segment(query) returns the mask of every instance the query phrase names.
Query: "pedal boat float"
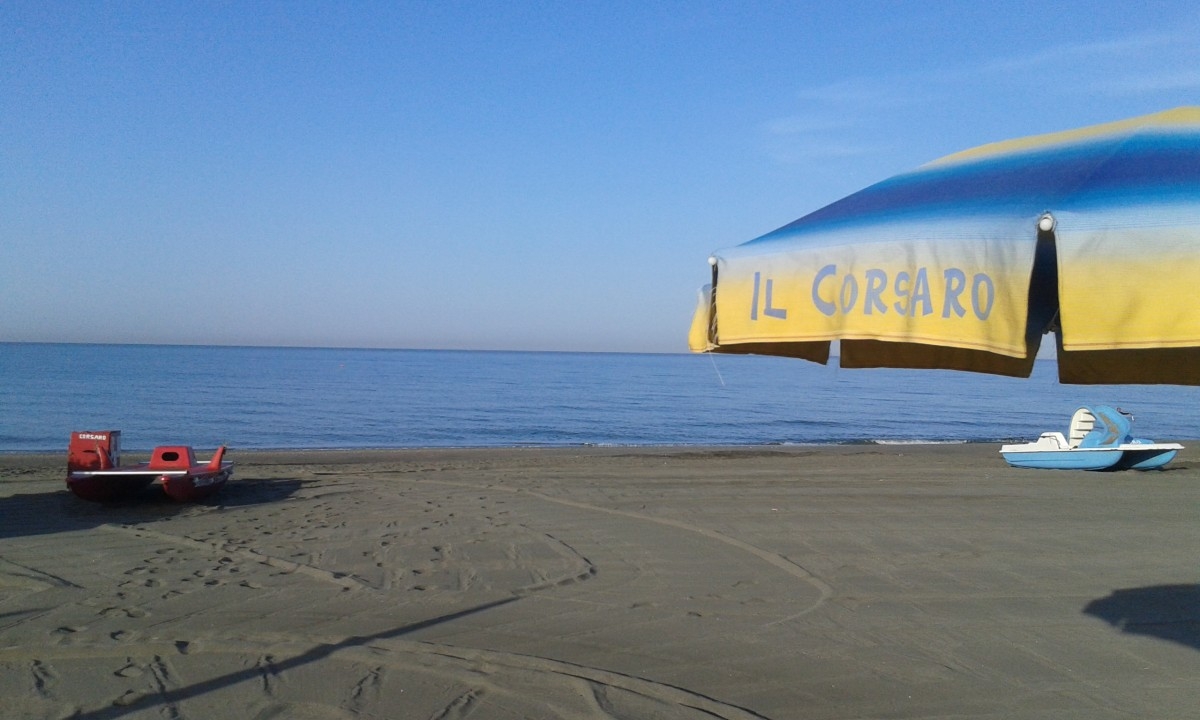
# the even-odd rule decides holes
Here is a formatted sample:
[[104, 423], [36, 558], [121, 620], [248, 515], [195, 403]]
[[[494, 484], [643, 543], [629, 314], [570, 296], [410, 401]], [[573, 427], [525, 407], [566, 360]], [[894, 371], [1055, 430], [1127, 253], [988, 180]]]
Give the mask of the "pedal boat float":
[[1069, 428], [1069, 438], [1060, 432], [1045, 432], [1032, 443], [1003, 445], [999, 451], [1010, 466], [1022, 468], [1094, 470], [1148, 470], [1161, 468], [1173, 459], [1183, 446], [1176, 443], [1159, 443], [1131, 437], [1132, 416], [1107, 406], [1082, 407], [1073, 414]]
[[202, 500], [221, 489], [232, 475], [233, 463], [224, 461], [225, 446], [219, 447], [208, 462], [198, 462], [191, 446], [173, 445], [155, 447], [148, 462], [124, 466], [120, 465], [120, 431], [84, 431], [72, 433], [68, 457], [67, 487], [75, 495], [88, 501], [105, 502], [129, 498], [157, 482], [168, 497], [180, 502], [193, 502]]

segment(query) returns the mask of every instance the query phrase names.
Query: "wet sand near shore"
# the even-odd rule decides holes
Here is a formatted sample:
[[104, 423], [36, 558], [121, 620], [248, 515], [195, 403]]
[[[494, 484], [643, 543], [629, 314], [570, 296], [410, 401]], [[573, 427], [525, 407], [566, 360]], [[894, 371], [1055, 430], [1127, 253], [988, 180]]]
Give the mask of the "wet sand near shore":
[[64, 488], [65, 456], [0, 456], [0, 718], [119, 718], [1057, 718], [1194, 717], [1200, 692], [1200, 443], [1190, 446], [1163, 471], [1099, 473], [1011, 469], [992, 445], [358, 451], [274, 453], [230, 451], [236, 474], [218, 496], [198, 505], [177, 504], [150, 492], [135, 501], [104, 505], [78, 500]]

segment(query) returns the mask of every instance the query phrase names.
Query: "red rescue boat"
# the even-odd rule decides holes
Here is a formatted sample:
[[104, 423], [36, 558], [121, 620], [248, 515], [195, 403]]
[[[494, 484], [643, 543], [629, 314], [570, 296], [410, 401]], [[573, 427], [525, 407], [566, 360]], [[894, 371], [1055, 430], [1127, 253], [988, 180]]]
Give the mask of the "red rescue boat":
[[158, 483], [170, 498], [183, 502], [202, 500], [222, 488], [233, 472], [233, 463], [223, 461], [226, 447], [220, 446], [208, 462], [197, 462], [192, 447], [180, 445], [161, 446], [154, 448], [149, 462], [126, 466], [120, 465], [120, 430], [78, 431], [72, 433], [68, 454], [67, 488], [85, 500], [104, 502], [124, 499], [136, 494], [154, 483]]

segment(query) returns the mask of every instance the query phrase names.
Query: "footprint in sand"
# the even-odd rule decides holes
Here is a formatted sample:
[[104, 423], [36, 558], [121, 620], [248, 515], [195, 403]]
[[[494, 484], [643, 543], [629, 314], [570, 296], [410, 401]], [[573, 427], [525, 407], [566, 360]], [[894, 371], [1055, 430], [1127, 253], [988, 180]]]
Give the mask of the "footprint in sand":
[[42, 661], [37, 659], [33, 660], [31, 669], [34, 679], [35, 689], [39, 696], [46, 698], [51, 697], [51, 691], [58, 681], [58, 674], [53, 668]]
[[109, 606], [96, 614], [106, 618], [119, 617], [134, 619], [138, 619], [146, 617], [150, 614], [141, 608], [133, 607], [123, 607]]
[[118, 585], [118, 589], [127, 589], [140, 587], [151, 588], [155, 588], [160, 587], [164, 584], [162, 580], [154, 578], [147, 578], [147, 579], [127, 581]]
[[136, 572], [158, 572], [157, 567], [175, 564], [181, 560], [176, 549], [172, 548], [165, 548], [156, 552], [156, 554], [149, 557], [143, 558], [140, 565], [132, 570], [127, 572], [127, 574], [136, 574]]

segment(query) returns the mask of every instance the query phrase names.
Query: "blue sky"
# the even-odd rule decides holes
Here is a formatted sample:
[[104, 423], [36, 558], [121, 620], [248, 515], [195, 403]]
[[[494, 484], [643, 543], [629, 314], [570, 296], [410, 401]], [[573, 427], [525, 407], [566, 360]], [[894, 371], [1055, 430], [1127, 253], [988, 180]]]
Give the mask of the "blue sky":
[[750, 240], [864, 186], [946, 154], [985, 142], [1097, 123], [1200, 102], [1200, 11], [1193, 2], [702, 2], [61, 3], [16, 1], [0, 4], [0, 341], [131, 342], [376, 347], [681, 352], [709, 251]]

